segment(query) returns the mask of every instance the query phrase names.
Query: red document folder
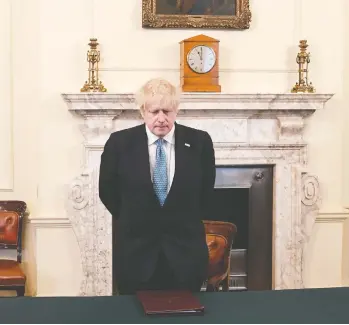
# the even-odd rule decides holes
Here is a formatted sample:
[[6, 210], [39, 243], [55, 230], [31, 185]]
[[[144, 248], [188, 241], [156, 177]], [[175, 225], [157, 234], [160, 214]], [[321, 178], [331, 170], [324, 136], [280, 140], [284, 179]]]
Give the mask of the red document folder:
[[136, 294], [143, 307], [144, 311], [146, 315], [176, 315], [189, 314], [200, 315], [204, 313], [204, 307], [195, 296], [194, 297], [190, 291], [175, 290], [177, 291], [140, 291]]

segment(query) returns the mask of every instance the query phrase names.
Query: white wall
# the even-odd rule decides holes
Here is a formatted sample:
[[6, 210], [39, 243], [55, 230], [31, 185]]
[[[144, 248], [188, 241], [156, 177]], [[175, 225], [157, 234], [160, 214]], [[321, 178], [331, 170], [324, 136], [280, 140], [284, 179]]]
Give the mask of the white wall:
[[12, 92], [11, 94], [12, 86], [12, 69], [11, 36], [11, 32], [8, 31], [11, 23], [11, 7], [9, 1], [2, 0], [3, 4], [0, 14], [0, 37], [2, 40], [3, 45], [0, 63], [0, 71], [3, 71], [0, 75], [0, 112], [1, 116], [0, 123], [0, 135], [1, 143], [0, 170], [1, 170], [0, 177], [0, 188], [4, 191], [9, 191], [13, 190], [13, 150], [12, 135], [13, 137], [12, 128], [13, 123], [12, 116]]
[[74, 295], [78, 292], [81, 273], [78, 247], [72, 230], [66, 219], [64, 205], [65, 185], [79, 173], [82, 162], [82, 136], [78, 128], [82, 121], [68, 113], [60, 94], [64, 92], [78, 92], [87, 78], [86, 53], [90, 37], [97, 37], [100, 43], [101, 57], [101, 79], [109, 92], [134, 92], [146, 79], [159, 76], [164, 77], [175, 83], [179, 84], [179, 40], [201, 33], [220, 39], [221, 91], [237, 93], [270, 92], [289, 92], [297, 79], [296, 59], [299, 39], [307, 38], [311, 55], [310, 78], [318, 92], [336, 93], [324, 110], [316, 113], [309, 121], [306, 135], [309, 142], [309, 170], [319, 177], [323, 191], [323, 205], [306, 260], [307, 268], [306, 284], [311, 287], [337, 286], [349, 282], [349, 264], [348, 257], [349, 226], [346, 221], [347, 213], [343, 206], [349, 206], [349, 175], [345, 168], [349, 153], [345, 150], [349, 137], [346, 124], [349, 120], [347, 110], [349, 100], [346, 90], [349, 86], [348, 67], [348, 23], [349, 13], [347, 0], [332, 0], [330, 7], [326, 0], [263, 0], [251, 0], [252, 20], [251, 29], [244, 31], [193, 30], [146, 30], [141, 28], [141, 0], [118, 1], [114, 0], [0, 0], [0, 33], [4, 48], [0, 52], [0, 115], [0, 145], [2, 152], [0, 159], [0, 199], [21, 199], [28, 203], [32, 221], [26, 228], [24, 267], [28, 275], [28, 294], [49, 295]]

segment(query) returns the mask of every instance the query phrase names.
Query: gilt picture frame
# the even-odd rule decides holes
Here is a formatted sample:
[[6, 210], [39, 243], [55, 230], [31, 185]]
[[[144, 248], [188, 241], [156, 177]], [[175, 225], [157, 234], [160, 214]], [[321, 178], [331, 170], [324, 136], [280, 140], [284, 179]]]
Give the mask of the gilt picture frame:
[[241, 30], [250, 28], [251, 17], [251, 13], [249, 4], [249, 0], [142, 0], [142, 28], [158, 28], [187, 29], [191, 28], [212, 29], [232, 29]]

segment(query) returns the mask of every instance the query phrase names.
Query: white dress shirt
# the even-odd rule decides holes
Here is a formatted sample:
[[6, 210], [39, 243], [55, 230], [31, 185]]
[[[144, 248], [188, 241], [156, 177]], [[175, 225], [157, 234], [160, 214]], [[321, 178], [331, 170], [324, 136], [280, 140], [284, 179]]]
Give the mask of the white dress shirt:
[[[171, 130], [166, 136], [162, 137], [165, 141], [164, 144], [164, 148], [166, 155], [167, 167], [168, 183], [167, 194], [171, 187], [175, 171], [175, 138], [174, 134], [175, 126], [174, 124]], [[152, 133], [146, 125], [146, 131], [148, 139], [148, 146], [150, 165], [151, 180], [153, 181], [153, 172], [155, 167], [156, 161], [156, 148], [157, 146], [155, 142], [160, 138]]]

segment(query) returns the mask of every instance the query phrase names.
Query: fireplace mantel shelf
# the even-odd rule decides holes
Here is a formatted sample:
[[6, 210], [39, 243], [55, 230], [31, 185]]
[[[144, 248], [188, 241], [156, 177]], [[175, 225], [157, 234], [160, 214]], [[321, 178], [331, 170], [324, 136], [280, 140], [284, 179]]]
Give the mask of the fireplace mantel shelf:
[[[181, 95], [180, 115], [191, 116], [196, 116], [201, 113], [210, 114], [217, 114], [228, 117], [234, 115], [244, 116], [253, 114], [282, 115], [296, 115], [305, 117], [312, 114], [315, 111], [323, 108], [325, 104], [334, 94], [295, 94], [289, 93], [269, 94], [271, 93], [263, 94], [259, 93], [253, 94], [202, 93], [185, 93]], [[68, 107], [69, 111], [73, 112], [81, 116], [108, 116], [119, 117], [125, 113], [138, 113], [138, 109], [135, 103], [135, 95], [132, 93], [99, 93], [64, 93], [62, 96]]]

